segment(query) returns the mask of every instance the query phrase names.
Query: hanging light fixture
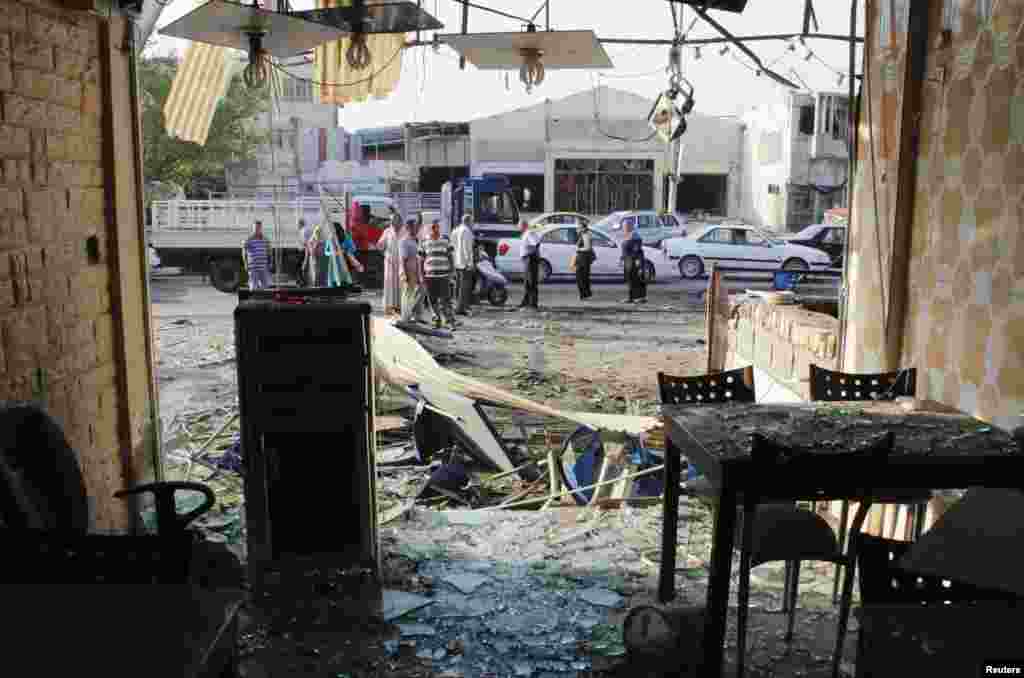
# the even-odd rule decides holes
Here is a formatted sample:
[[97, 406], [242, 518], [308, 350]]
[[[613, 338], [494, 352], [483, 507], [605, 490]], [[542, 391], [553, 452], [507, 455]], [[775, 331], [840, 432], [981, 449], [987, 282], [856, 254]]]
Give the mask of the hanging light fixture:
[[700, 47], [698, 46], [694, 48], [694, 59], [696, 60], [700, 60], [701, 58], [701, 54]]
[[788, 41], [788, 51], [793, 52], [797, 51], [796, 50], [796, 42], [793, 38]]
[[528, 24], [525, 31], [510, 33], [468, 34], [445, 34], [438, 37], [441, 41], [479, 69], [512, 71], [518, 68], [521, 81], [529, 92], [542, 83], [548, 69], [599, 69], [612, 68], [613, 64], [592, 30], [562, 31], [547, 30], [538, 31], [535, 25]]
[[249, 43], [248, 62], [243, 72], [243, 81], [249, 89], [260, 89], [266, 86], [269, 79], [269, 70], [268, 57], [262, 46], [262, 42], [265, 32], [259, 31], [248, 32]]
[[248, 63], [243, 73], [243, 79], [248, 87], [261, 88], [268, 82], [271, 68], [270, 58], [286, 58], [344, 36], [344, 32], [334, 27], [295, 16], [263, 9], [254, 0], [250, 5], [220, 0], [211, 0], [160, 30], [160, 34], [248, 52]]
[[520, 80], [525, 85], [527, 93], [530, 93], [534, 87], [538, 86], [543, 82], [545, 74], [544, 66], [542, 61], [543, 51], [535, 48], [524, 48], [519, 51], [523, 59], [523, 63], [520, 69]]
[[719, 56], [725, 56], [730, 50], [729, 46], [727, 45], [720, 50], [719, 51]]
[[809, 48], [804, 58], [805, 61], [809, 61], [814, 55], [812, 51]]
[[845, 78], [845, 74], [839, 72], [838, 77], [838, 86], [842, 86], [844, 82]]

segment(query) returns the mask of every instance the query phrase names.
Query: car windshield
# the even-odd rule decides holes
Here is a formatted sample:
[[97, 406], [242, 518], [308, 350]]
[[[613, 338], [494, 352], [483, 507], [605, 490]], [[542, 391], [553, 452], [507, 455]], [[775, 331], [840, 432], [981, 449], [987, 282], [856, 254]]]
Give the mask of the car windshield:
[[616, 212], [618, 213], [613, 213], [593, 224], [593, 227], [602, 228], [608, 231], [612, 230], [614, 225], [618, 224], [625, 212]]
[[821, 229], [822, 225], [820, 224], [813, 224], [806, 227], [794, 235], [792, 239], [807, 239], [813, 237]]
[[776, 234], [760, 229], [751, 229], [751, 238], [755, 235], [760, 237], [774, 245], [780, 245], [784, 243]]

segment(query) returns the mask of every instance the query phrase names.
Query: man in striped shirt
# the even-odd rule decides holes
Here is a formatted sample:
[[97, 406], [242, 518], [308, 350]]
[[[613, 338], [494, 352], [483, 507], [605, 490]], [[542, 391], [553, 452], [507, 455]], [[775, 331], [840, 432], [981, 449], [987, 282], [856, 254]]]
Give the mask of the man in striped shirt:
[[447, 238], [441, 236], [440, 220], [434, 219], [430, 226], [430, 234], [428, 238], [420, 242], [419, 254], [422, 261], [423, 275], [434, 316], [434, 323], [439, 329], [444, 322], [453, 330], [457, 325], [451, 303], [451, 277], [453, 269], [453, 249]]
[[270, 245], [263, 234], [261, 221], [255, 221], [253, 234], [244, 244], [244, 259], [250, 285], [250, 290], [265, 289], [271, 287], [270, 261]]

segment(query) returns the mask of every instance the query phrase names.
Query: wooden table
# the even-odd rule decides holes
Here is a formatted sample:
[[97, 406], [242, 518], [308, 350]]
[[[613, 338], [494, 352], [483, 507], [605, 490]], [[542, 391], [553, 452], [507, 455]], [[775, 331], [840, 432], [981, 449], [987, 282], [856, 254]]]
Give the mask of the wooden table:
[[[759, 501], [863, 499], [872, 495], [867, 488], [956, 489], [974, 486], [1015, 487], [1024, 475], [1024, 457], [1010, 435], [960, 413], [907, 411], [898, 403], [862, 402], [789, 405], [732, 404], [698, 407], [662, 406], [666, 435], [666, 480], [659, 599], [663, 604], [673, 599], [681, 463], [680, 456], [692, 462], [711, 482], [720, 507], [736, 506], [744, 491], [753, 491]], [[736, 510], [718, 510], [715, 516], [704, 641], [704, 677], [721, 677], [736, 515]], [[753, 464], [750, 455], [750, 433], [759, 432], [779, 443], [807, 452], [781, 465]], [[834, 454], [861, 446], [890, 431], [895, 435], [895, 451], [884, 461]]]
[[187, 586], [121, 586], [109, 584], [80, 585], [0, 585], [4, 619], [3, 673], [46, 676], [92, 675], [109, 677], [222, 678], [236, 668], [237, 616], [245, 593], [234, 590], [209, 591]]

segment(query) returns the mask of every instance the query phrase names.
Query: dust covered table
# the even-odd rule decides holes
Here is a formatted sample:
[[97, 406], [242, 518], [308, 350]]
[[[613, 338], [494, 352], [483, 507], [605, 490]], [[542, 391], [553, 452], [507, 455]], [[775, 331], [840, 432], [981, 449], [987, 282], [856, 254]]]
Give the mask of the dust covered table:
[[[662, 406], [666, 438], [666, 475], [659, 599], [663, 604], [673, 599], [680, 485], [681, 456], [697, 467], [710, 481], [719, 507], [736, 506], [745, 491], [753, 492], [759, 501], [872, 499], [880, 487], [912, 490], [957, 489], [975, 486], [1017, 487], [1024, 476], [1024, 458], [1011, 435], [963, 414], [920, 409], [909, 411], [894, 401], [788, 405], [725, 404], [712, 407]], [[721, 677], [736, 516], [736, 510], [717, 510], [715, 516], [708, 591], [702, 676]], [[799, 453], [779, 464], [754, 463], [751, 457], [751, 434], [757, 432]], [[888, 431], [895, 435], [894, 451], [885, 460], [842, 454], [878, 439]]]

